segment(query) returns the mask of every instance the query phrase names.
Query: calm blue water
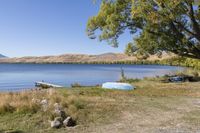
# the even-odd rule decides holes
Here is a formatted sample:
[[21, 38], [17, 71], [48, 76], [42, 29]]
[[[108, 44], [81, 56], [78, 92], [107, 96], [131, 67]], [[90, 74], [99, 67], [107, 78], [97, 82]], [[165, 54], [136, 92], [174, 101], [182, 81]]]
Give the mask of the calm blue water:
[[0, 91], [17, 91], [19, 90], [33, 88], [36, 81], [43, 81], [64, 86], [69, 86], [73, 83], [79, 83], [83, 85], [92, 85], [101, 84], [108, 81], [116, 81], [120, 79], [120, 72], [121, 72], [120, 68], [123, 67], [126, 76], [130, 78], [139, 78], [150, 77], [167, 74], [178, 70], [180, 71], [184, 69], [180, 67], [169, 66], [147, 65], [91, 65], [69, 64], [0, 64]]

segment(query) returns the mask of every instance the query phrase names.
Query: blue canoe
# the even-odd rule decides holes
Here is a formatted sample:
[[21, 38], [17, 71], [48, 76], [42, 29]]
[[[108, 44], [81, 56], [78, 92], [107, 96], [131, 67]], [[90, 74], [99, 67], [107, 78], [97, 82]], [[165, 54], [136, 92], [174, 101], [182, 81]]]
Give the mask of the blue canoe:
[[126, 83], [122, 83], [112, 82], [107, 82], [103, 84], [102, 83], [102, 88], [107, 89], [112, 89], [125, 90], [132, 90], [136, 88], [130, 84]]

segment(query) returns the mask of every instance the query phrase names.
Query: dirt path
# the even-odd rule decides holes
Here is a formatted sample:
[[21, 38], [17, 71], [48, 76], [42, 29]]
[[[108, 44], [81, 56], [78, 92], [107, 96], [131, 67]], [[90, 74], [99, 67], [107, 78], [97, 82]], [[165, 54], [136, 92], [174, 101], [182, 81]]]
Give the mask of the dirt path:
[[[193, 122], [185, 120], [185, 117], [192, 120], [193, 115], [192, 112], [196, 112], [195, 111], [200, 113], [200, 99], [190, 98], [180, 98], [178, 102], [179, 102], [178, 106], [176, 101], [171, 100], [170, 99], [168, 103], [164, 105], [163, 109], [159, 107], [147, 106], [149, 107], [143, 107], [143, 111], [136, 109], [132, 108], [124, 108], [121, 112], [118, 118], [112, 120], [112, 122], [108, 124], [90, 125], [90, 127], [78, 127], [77, 130], [69, 130], [72, 132], [76, 132], [78, 129], [78, 132], [89, 133], [192, 133], [196, 133], [200, 132], [200, 121], [195, 121]], [[161, 103], [165, 104], [163, 102], [163, 101], [155, 101]], [[192, 116], [188, 116], [189, 113]], [[181, 104], [180, 100], [182, 100]], [[164, 101], [166, 100], [165, 98]]]

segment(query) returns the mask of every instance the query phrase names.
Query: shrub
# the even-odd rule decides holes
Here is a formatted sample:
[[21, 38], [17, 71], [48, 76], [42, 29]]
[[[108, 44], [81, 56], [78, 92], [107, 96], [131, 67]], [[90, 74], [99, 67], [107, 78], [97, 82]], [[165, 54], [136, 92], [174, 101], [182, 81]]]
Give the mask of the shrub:
[[199, 77], [199, 73], [197, 71], [193, 71], [195, 72], [192, 72], [192, 75], [195, 77]]
[[82, 86], [78, 83], [73, 83], [75, 84], [71, 84], [71, 87], [80, 87]]

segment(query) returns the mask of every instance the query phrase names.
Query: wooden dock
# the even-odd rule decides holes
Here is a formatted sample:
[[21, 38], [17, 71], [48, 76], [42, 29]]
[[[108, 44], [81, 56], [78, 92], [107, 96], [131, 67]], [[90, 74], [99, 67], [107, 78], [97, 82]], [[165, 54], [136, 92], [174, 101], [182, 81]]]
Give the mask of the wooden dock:
[[48, 88], [52, 87], [55, 88], [62, 88], [63, 86], [53, 84], [45, 82], [35, 82], [35, 86], [37, 87]]

